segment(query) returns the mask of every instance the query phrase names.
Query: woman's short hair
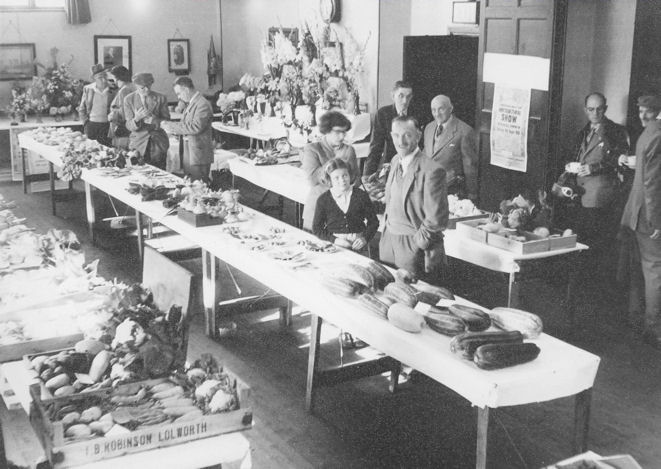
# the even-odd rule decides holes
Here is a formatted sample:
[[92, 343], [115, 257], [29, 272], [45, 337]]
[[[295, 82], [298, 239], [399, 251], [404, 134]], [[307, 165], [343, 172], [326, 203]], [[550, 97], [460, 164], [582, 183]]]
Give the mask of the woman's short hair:
[[340, 158], [333, 158], [326, 163], [323, 168], [323, 178], [324, 183], [330, 186], [331, 184], [330, 176], [332, 172], [338, 169], [345, 169], [349, 173], [350, 177], [352, 177], [350, 168], [346, 162]]
[[347, 131], [351, 129], [351, 123], [347, 117], [340, 112], [336, 111], [328, 111], [320, 117], [319, 122], [319, 130], [321, 134], [328, 134], [334, 127], [338, 127], [343, 129]]
[[114, 76], [115, 78], [124, 82], [131, 82], [131, 74], [127, 68], [121, 65], [114, 65], [110, 70], [110, 74]]

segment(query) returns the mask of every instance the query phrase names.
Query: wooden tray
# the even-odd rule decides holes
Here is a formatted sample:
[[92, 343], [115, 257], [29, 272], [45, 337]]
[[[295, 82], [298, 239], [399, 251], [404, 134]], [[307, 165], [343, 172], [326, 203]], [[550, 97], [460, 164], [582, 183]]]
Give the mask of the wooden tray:
[[550, 244], [550, 250], [565, 249], [571, 249], [576, 247], [577, 241], [577, 235], [576, 234], [568, 236], [559, 236], [553, 235], [549, 238]]
[[487, 244], [502, 249], [519, 254], [528, 254], [548, 251], [550, 248], [550, 242], [549, 238], [543, 238], [532, 233], [528, 232], [523, 232], [522, 236], [526, 238], [525, 242], [512, 239], [498, 234], [490, 233], [487, 239]]
[[201, 227], [217, 225], [224, 223], [222, 218], [213, 218], [206, 214], [195, 214], [192, 212], [180, 208], [177, 213], [178, 217], [182, 220], [196, 227]]
[[449, 217], [448, 222], [447, 229], [456, 229], [457, 223], [473, 220], [486, 219], [490, 216], [489, 212], [481, 211], [482, 213], [463, 217]]
[[465, 220], [456, 222], [456, 231], [462, 235], [468, 238], [476, 241], [481, 242], [486, 244], [489, 233], [479, 228], [479, 226], [486, 223], [486, 219], [480, 218], [481, 219]]
[[[93, 437], [87, 440], [69, 441], [64, 437], [64, 425], [58, 421], [54, 422], [50, 420], [46, 404], [39, 400], [40, 390], [38, 385], [31, 385], [30, 392], [32, 399], [30, 418], [31, 423], [44, 448], [50, 463], [56, 469], [79, 465], [162, 447], [170, 446], [234, 431], [248, 430], [252, 427], [253, 417], [250, 400], [250, 388], [230, 372], [226, 371], [237, 381], [237, 392], [239, 403], [239, 409], [227, 412], [206, 415], [189, 421], [156, 425], [114, 436]], [[83, 394], [68, 397], [64, 400], [50, 405], [64, 406], [85, 399], [89, 400], [92, 405], [104, 396]], [[150, 379], [146, 384], [155, 381]]]

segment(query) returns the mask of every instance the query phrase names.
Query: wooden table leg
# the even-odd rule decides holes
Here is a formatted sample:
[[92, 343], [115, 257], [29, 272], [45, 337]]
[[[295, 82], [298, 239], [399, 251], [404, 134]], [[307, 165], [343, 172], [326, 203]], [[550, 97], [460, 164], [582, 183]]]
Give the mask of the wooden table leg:
[[26, 164], [27, 158], [27, 149], [21, 147], [21, 151], [22, 173], [22, 177], [23, 193], [27, 195], [27, 183], [28, 185], [27, 178]]
[[142, 261], [143, 255], [143, 243], [144, 241], [143, 236], [142, 217], [140, 212], [136, 211], [135, 215], [136, 223], [137, 235], [138, 251], [139, 257]]
[[281, 307], [279, 313], [280, 313], [279, 318], [281, 328], [282, 327], [290, 327], [291, 323], [293, 303], [291, 300], [287, 299], [287, 306]]
[[519, 307], [520, 303], [520, 285], [516, 278], [516, 272], [510, 272], [509, 276], [508, 293], [508, 307], [515, 308]]
[[205, 312], [206, 332], [208, 336], [213, 338], [217, 336], [216, 317], [217, 308], [215, 299], [216, 295], [215, 287], [216, 287], [216, 257], [206, 250], [202, 248], [203, 278], [203, 299]]
[[85, 189], [86, 205], [86, 212], [88, 225], [88, 229], [89, 235], [93, 245], [95, 244], [95, 233], [94, 229], [95, 221], [95, 213], [94, 202], [92, 196], [91, 190], [91, 186], [87, 181], [84, 184]]
[[587, 451], [587, 443], [589, 428], [589, 424], [591, 401], [592, 388], [589, 388], [575, 395], [574, 439], [573, 444], [573, 453], [578, 454]]
[[316, 390], [314, 381], [316, 376], [318, 366], [319, 358], [321, 328], [323, 321], [318, 315], [311, 313], [311, 329], [309, 351], [307, 376], [306, 395], [306, 401], [305, 405], [307, 412], [313, 413], [314, 395]]
[[295, 225], [297, 228], [302, 229], [303, 225], [302, 215], [303, 211], [303, 206], [304, 205], [299, 202], [295, 202], [295, 215], [296, 219], [295, 221]]
[[489, 407], [479, 408], [478, 406], [477, 413], [477, 435], [476, 458], [476, 469], [487, 469], [487, 456], [488, 436], [489, 414]]
[[49, 175], [50, 193], [51, 197], [52, 215], [56, 216], [55, 183], [55, 179], [54, 166], [52, 162], [49, 162]]
[[580, 265], [576, 262], [572, 262], [570, 258], [568, 263], [567, 261], [567, 283], [565, 300], [566, 316], [570, 331], [574, 330], [575, 319], [574, 296], [574, 287], [577, 276], [577, 270], [575, 265]]

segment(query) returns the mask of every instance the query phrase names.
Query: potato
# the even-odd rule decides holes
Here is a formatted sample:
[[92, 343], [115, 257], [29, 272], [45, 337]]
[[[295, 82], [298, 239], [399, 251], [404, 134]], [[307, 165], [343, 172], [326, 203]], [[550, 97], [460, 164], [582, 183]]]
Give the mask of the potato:
[[85, 424], [76, 424], [68, 428], [65, 432], [65, 436], [70, 438], [77, 439], [87, 438], [87, 437], [91, 436], [92, 432], [89, 426]]

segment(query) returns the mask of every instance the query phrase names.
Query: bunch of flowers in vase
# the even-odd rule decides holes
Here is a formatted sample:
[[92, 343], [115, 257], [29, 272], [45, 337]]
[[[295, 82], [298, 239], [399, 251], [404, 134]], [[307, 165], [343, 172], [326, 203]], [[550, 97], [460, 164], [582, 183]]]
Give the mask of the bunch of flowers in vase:
[[25, 122], [26, 116], [30, 109], [30, 103], [28, 95], [25, 88], [16, 83], [13, 86], [11, 91], [12, 95], [12, 101], [7, 109], [12, 119], [12, 123]]
[[47, 69], [44, 75], [45, 85], [45, 93], [48, 99], [50, 105], [49, 110], [49, 114], [57, 120], [62, 120], [63, 116], [72, 112], [74, 108], [73, 103], [74, 94], [73, 83], [70, 73], [66, 65], [56, 65]]
[[32, 83], [27, 92], [27, 93], [31, 108], [34, 112], [36, 116], [36, 120], [38, 123], [42, 122], [42, 115], [48, 111], [50, 107], [50, 103], [45, 91], [46, 84], [43, 77], [33, 77]]
[[243, 103], [245, 103], [246, 96], [243, 91], [233, 91], [228, 93], [220, 93], [216, 103], [222, 114], [223, 112], [224, 121], [227, 121], [231, 118], [233, 125], [239, 125], [239, 119]]

